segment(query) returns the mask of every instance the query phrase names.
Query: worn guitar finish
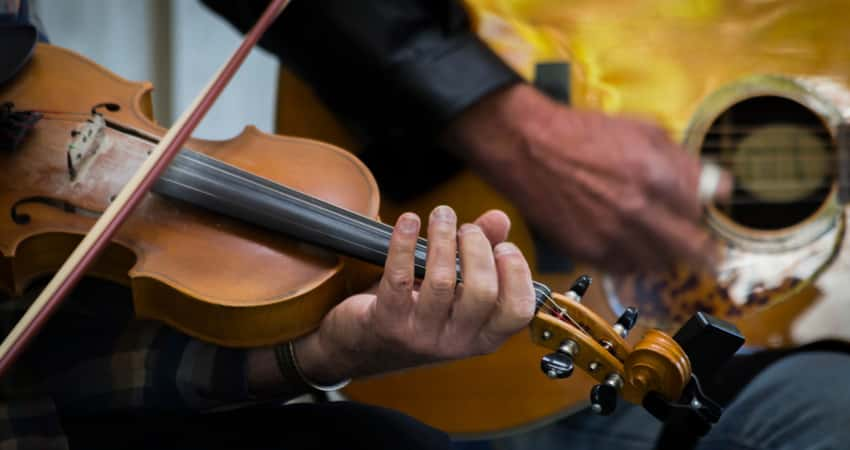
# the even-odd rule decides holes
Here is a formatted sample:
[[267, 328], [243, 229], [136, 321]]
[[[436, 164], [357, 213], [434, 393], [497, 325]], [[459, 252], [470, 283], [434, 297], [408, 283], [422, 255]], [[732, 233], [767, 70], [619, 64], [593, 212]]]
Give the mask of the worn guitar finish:
[[639, 274], [605, 279], [610, 304], [615, 311], [626, 305], [639, 306], [645, 317], [664, 330], [681, 322], [698, 309], [762, 329], [751, 341], [751, 346], [781, 347], [830, 338], [850, 340], [850, 333], [841, 322], [848, 301], [844, 285], [848, 267], [848, 252], [845, 248], [848, 143], [844, 135], [850, 116], [850, 90], [832, 80], [812, 77], [756, 76], [730, 84], [707, 98], [695, 115], [684, 142], [686, 148], [706, 160], [717, 160], [736, 176], [737, 187], [730, 205], [712, 205], [707, 212], [707, 226], [719, 237], [725, 255], [713, 274], [700, 274], [684, 268], [665, 274]]
[[[520, 1], [470, 0], [480, 34], [520, 73], [531, 79], [536, 61], [570, 60], [572, 97], [577, 107], [640, 115], [659, 121], [693, 153], [722, 164], [735, 174], [738, 187], [733, 204], [710, 207], [705, 225], [720, 237], [726, 255], [713, 276], [681, 268], [672, 273], [646, 273], [617, 278], [595, 273], [606, 289], [591, 290], [583, 303], [612, 323], [625, 306], [638, 305], [643, 327], [658, 326], [670, 331], [698, 309], [732, 321], [741, 328], [750, 348], [789, 347], [829, 337], [849, 340], [850, 240], [845, 239], [847, 171], [846, 144], [839, 125], [848, 119], [847, 83], [850, 61], [836, 42], [850, 42], [847, 10], [837, 1], [788, 1], [779, 5], [745, 1], [719, 2], [712, 8], [704, 2], [625, 1], [553, 0]], [[543, 353], [518, 335], [493, 355], [353, 383], [345, 392], [351, 398], [399, 409], [459, 436], [497, 435], [540, 425], [586, 406], [590, 379], [578, 373], [566, 383], [550, 383], [528, 364]], [[474, 174], [465, 172], [405, 205], [382, 204], [382, 216], [388, 220], [409, 209], [425, 215], [435, 204], [450, 203], [467, 222], [488, 208], [502, 208], [512, 217], [511, 239], [528, 255], [536, 279], [559, 291], [567, 290], [575, 273], [542, 271], [532, 234], [515, 207]], [[278, 131], [322, 139], [353, 150], [356, 145], [298, 80], [285, 72], [281, 78]], [[807, 27], [814, 19], [819, 25], [817, 34]]]

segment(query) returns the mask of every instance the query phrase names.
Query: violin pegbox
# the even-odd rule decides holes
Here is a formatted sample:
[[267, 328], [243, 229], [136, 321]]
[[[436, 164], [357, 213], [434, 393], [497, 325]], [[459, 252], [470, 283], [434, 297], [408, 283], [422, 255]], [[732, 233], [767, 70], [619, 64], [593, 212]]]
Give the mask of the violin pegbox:
[[589, 277], [581, 276], [566, 295], [552, 294], [539, 303], [537, 313], [531, 324], [532, 341], [554, 351], [541, 359], [541, 370], [551, 378], [567, 378], [576, 366], [587, 373], [599, 383], [592, 388], [590, 396], [591, 407], [594, 412], [604, 415], [612, 413], [616, 407], [618, 396], [632, 403], [641, 404], [648, 392], [654, 392], [670, 402], [679, 398], [691, 377], [691, 364], [683, 349], [668, 335], [656, 330], [650, 330], [633, 349], [624, 339], [637, 321], [637, 310], [629, 307], [614, 324], [610, 325], [580, 302], [582, 296], [591, 282]]

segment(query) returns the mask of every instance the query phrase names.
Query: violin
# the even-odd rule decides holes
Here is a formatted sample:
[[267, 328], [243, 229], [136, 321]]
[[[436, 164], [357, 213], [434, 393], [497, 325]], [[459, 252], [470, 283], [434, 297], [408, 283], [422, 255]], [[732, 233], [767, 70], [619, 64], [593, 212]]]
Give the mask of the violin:
[[[353, 260], [383, 265], [393, 228], [377, 220], [379, 201], [377, 185], [366, 167], [348, 152], [325, 143], [299, 138], [269, 135], [249, 126], [240, 136], [224, 142], [189, 139], [115, 235], [106, 251], [87, 274], [130, 285], [137, 316], [162, 321], [192, 336], [222, 345], [240, 347], [276, 344], [310, 332], [338, 301], [374, 282], [377, 272], [365, 270]], [[28, 117], [26, 135], [15, 149], [0, 149], [0, 163], [8, 173], [0, 182], [0, 253], [0, 288], [18, 294], [38, 277], [55, 272], [167, 132], [152, 120], [151, 84], [128, 82], [67, 49], [39, 44], [29, 65], [12, 81], [0, 87], [0, 102], [13, 114]], [[683, 408], [713, 424], [721, 410], [700, 391], [695, 372], [708, 373], [736, 351], [744, 341], [733, 327], [704, 315], [697, 316], [675, 337], [652, 330], [632, 348], [624, 339], [637, 319], [637, 310], [630, 310], [612, 327], [579, 301], [590, 281], [582, 277], [568, 296], [554, 293], [545, 285], [535, 282], [537, 312], [530, 328], [533, 341], [552, 350], [539, 364], [549, 378], [567, 378], [577, 366], [599, 382], [591, 391], [592, 408], [603, 415], [613, 412], [618, 398], [651, 406], [659, 418]], [[415, 256], [416, 276], [424, 276], [427, 241], [420, 238]], [[712, 353], [707, 363], [700, 355]]]
[[[344, 273], [344, 266], [334, 254], [253, 226], [154, 194], [146, 197], [120, 230], [91, 274], [130, 285], [138, 316], [164, 321], [188, 334], [217, 344], [240, 347], [266, 345], [291, 339], [312, 330], [328, 310], [351, 289], [371, 284], [371, 278], [360, 282]], [[20, 149], [0, 152], [0, 163], [10, 175], [1, 180], [3, 217], [0, 227], [0, 250], [4, 254], [3, 287], [17, 294], [39, 276], [54, 272], [166, 132], [151, 120], [151, 84], [126, 82], [87, 59], [59, 47], [39, 45], [28, 68], [0, 91], [3, 103], [13, 103], [16, 110], [39, 112], [42, 116]], [[265, 134], [250, 126], [239, 136], [223, 143], [190, 139], [152, 190], [172, 194], [178, 187], [197, 195], [186, 202], [206, 204], [215, 198], [219, 208], [241, 210], [271, 227], [288, 227], [283, 209], [291, 208], [322, 220], [345, 209], [360, 222], [330, 221], [340, 242], [358, 236], [359, 225], [378, 235], [389, 228], [365, 223], [363, 217], [376, 217], [379, 205], [378, 188], [368, 170], [352, 155], [336, 147], [314, 141]], [[320, 198], [336, 206], [334, 211], [326, 211], [314, 201]]]

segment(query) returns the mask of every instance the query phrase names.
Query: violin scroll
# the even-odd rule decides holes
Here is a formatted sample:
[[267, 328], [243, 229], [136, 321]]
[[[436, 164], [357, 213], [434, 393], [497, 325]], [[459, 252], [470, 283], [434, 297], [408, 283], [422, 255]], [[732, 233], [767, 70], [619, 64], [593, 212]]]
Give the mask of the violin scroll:
[[553, 294], [538, 302], [538, 310], [531, 324], [532, 340], [537, 344], [555, 351], [541, 360], [541, 369], [551, 378], [567, 378], [575, 365], [600, 383], [592, 388], [590, 396], [592, 411], [606, 416], [615, 410], [618, 398], [644, 406], [659, 419], [666, 420], [677, 414], [688, 414], [700, 423], [705, 432], [719, 419], [722, 409], [702, 392], [697, 375], [709, 377], [740, 348], [745, 340], [734, 326], [699, 312], [673, 337], [658, 330], [649, 330], [633, 348], [624, 339], [637, 321], [638, 313], [635, 308], [628, 308], [614, 324], [610, 325], [579, 302], [590, 278], [582, 276], [580, 294], [573, 288], [565, 295]]

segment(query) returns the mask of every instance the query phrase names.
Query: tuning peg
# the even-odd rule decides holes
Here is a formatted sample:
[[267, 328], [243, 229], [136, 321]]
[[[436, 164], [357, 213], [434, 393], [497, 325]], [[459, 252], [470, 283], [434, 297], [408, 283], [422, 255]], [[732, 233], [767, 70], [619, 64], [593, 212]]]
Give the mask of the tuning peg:
[[564, 295], [574, 301], [580, 302], [582, 298], [585, 294], [590, 286], [592, 282], [592, 278], [588, 275], [581, 275], [573, 284], [569, 290]]
[[594, 413], [605, 416], [611, 414], [616, 409], [617, 401], [617, 390], [610, 386], [605, 384], [600, 384], [594, 386], [591, 390], [590, 400], [591, 402], [591, 409]]
[[590, 396], [591, 410], [595, 413], [601, 415], [610, 415], [616, 409], [619, 392], [623, 385], [623, 380], [618, 374], [610, 374], [602, 384], [595, 385], [591, 390]]
[[638, 317], [638, 310], [634, 307], [628, 307], [617, 320], [613, 327], [614, 331], [623, 338], [626, 338], [629, 332], [636, 324]]
[[573, 373], [574, 367], [573, 359], [570, 355], [560, 352], [555, 352], [544, 356], [541, 360], [541, 369], [549, 378], [567, 378]]
[[578, 353], [579, 349], [578, 344], [572, 340], [565, 340], [556, 352], [544, 356], [541, 360], [541, 369], [549, 378], [567, 378], [573, 373], [574, 367], [574, 356]]

